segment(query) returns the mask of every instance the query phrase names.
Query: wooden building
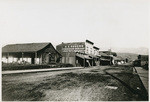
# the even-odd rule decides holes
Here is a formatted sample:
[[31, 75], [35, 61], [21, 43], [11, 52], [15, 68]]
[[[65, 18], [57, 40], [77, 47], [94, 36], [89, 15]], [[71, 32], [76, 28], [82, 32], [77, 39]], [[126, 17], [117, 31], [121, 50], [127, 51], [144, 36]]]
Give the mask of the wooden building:
[[91, 66], [96, 65], [95, 62], [94, 58], [97, 57], [96, 54], [100, 54], [96, 52], [100, 49], [98, 48], [93, 46], [94, 44], [94, 43], [88, 40], [84, 41], [86, 42], [76, 42], [66, 43], [62, 43], [56, 46], [56, 48], [62, 55], [62, 63], [69, 63], [74, 65], [75, 66]]
[[143, 68], [148, 70], [149, 68], [149, 55], [138, 55], [136, 60], [133, 61], [133, 64], [134, 66], [143, 67]]
[[59, 63], [60, 60], [62, 55], [55, 49], [51, 43], [28, 43], [26, 44], [13, 44], [7, 45], [2, 48], [2, 62], [5, 63], [14, 63], [12, 62], [22, 63], [24, 62], [32, 64], [44, 64]]
[[149, 62], [149, 56], [147, 55], [138, 55], [138, 59], [140, 62], [140, 66], [143, 66]]
[[109, 55], [105, 54], [107, 53], [100, 52], [101, 57], [100, 58], [100, 65], [112, 65], [113, 63], [112, 64], [113, 57]]
[[125, 63], [124, 59], [118, 56], [117, 55], [115, 52], [107, 51], [99, 51], [100, 55], [101, 55], [100, 60], [100, 65], [108, 65], [121, 64]]

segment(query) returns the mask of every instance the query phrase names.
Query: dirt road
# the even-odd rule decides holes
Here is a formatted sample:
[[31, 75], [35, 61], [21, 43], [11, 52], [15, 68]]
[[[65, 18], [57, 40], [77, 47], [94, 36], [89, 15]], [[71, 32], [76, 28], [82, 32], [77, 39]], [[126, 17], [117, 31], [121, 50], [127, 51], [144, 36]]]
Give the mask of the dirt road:
[[98, 67], [73, 70], [62, 71], [48, 72], [31, 73], [19, 74], [6, 75], [2, 75], [2, 100], [5, 101], [131, 101], [144, 100], [148, 100], [142, 95], [145, 95], [145, 91], [142, 87], [142, 85], [137, 74], [133, 74], [133, 70], [132, 67], [126, 67], [122, 66], [118, 67], [108, 66], [100, 66]]

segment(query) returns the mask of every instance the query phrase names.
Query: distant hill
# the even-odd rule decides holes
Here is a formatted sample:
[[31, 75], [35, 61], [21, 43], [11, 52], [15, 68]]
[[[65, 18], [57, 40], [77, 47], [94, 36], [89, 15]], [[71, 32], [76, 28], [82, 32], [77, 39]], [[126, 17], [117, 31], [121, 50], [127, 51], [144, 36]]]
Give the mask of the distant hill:
[[125, 53], [117, 52], [117, 56], [120, 56], [125, 59], [126, 58], [127, 58], [131, 61], [135, 60], [136, 58], [137, 60], [137, 56], [140, 54], [129, 53]]
[[140, 48], [112, 48], [112, 51], [116, 52], [127, 53], [125, 54], [130, 53], [135, 54], [148, 55], [149, 53], [149, 52], [148, 48], [142, 47], [138, 47]]

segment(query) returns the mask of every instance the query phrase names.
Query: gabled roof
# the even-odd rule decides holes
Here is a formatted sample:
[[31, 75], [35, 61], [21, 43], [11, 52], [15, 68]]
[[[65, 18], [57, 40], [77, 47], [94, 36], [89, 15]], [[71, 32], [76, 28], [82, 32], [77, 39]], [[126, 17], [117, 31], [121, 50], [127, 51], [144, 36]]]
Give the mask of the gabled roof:
[[27, 43], [25, 44], [13, 44], [7, 45], [2, 48], [2, 52], [4, 53], [17, 52], [35, 52], [40, 50], [44, 48], [49, 44], [52, 44], [50, 43]]

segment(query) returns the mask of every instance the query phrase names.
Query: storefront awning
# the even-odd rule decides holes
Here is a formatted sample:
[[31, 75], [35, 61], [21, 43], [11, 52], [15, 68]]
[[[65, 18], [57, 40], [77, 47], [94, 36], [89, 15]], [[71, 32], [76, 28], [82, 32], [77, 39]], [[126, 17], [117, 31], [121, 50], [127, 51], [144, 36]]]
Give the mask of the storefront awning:
[[87, 55], [76, 54], [76, 56], [81, 58], [84, 59], [93, 59], [91, 58]]
[[108, 59], [100, 58], [101, 61], [110, 61], [110, 59]]
[[97, 57], [101, 57], [101, 55], [96, 55]]
[[94, 55], [89, 55], [90, 58], [98, 58], [98, 56]]

